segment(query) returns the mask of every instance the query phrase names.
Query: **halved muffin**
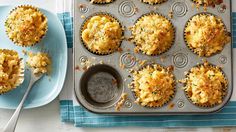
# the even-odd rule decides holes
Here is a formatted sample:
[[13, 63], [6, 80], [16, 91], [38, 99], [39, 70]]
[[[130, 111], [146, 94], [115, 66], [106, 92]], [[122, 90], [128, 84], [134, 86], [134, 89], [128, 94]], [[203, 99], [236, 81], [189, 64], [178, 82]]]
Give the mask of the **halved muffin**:
[[174, 95], [175, 91], [175, 81], [173, 73], [172, 75], [172, 70], [169, 68], [165, 68], [157, 64], [152, 64], [154, 65], [148, 65], [141, 69], [141, 70], [133, 72], [133, 80], [131, 84], [133, 90], [136, 96], [136, 102], [143, 106], [152, 107], [160, 107], [164, 105], [166, 103], [171, 100]]
[[24, 5], [23, 6], [19, 6], [12, 10], [7, 18], [6, 22], [5, 23], [6, 32], [9, 38], [17, 45], [25, 47], [26, 46], [32, 46], [39, 42], [43, 37], [46, 33], [48, 29], [47, 21], [47, 17], [37, 8], [32, 6]]
[[120, 46], [122, 40], [123, 32], [122, 28], [120, 24], [116, 19], [111, 16], [107, 14], [97, 14], [87, 19], [83, 26], [81, 30], [82, 33], [81, 38], [82, 36], [82, 40], [86, 48], [93, 53], [101, 55], [105, 54], [109, 54], [117, 50]]
[[192, 51], [200, 56], [204, 56], [208, 57], [213, 55], [223, 50], [224, 46], [230, 42], [231, 41], [231, 37], [230, 33], [227, 32], [224, 24], [220, 18], [213, 15], [204, 13], [205, 14], [200, 14], [196, 15], [189, 20], [186, 26], [184, 31], [185, 35], [185, 40], [188, 46]]
[[134, 26], [131, 28], [132, 34], [131, 40], [134, 42], [136, 46], [135, 50], [137, 51], [141, 51], [145, 54], [150, 55], [158, 55], [167, 51], [172, 45], [174, 41], [175, 36], [175, 32], [174, 28], [172, 24], [168, 19], [161, 15], [155, 13], [152, 13], [145, 15], [138, 19]]
[[184, 90], [191, 101], [195, 104], [202, 107], [211, 107], [218, 104], [222, 103], [223, 99], [226, 94], [227, 86], [228, 86], [228, 82], [220, 68], [216, 66], [211, 65], [207, 62], [204, 63], [204, 64], [191, 68], [185, 79], [181, 81], [181, 82], [185, 84]]
[[20, 58], [17, 52], [12, 50], [4, 49], [0, 49], [0, 94], [3, 94], [10, 91], [18, 86], [23, 83], [24, 79], [24, 64]]

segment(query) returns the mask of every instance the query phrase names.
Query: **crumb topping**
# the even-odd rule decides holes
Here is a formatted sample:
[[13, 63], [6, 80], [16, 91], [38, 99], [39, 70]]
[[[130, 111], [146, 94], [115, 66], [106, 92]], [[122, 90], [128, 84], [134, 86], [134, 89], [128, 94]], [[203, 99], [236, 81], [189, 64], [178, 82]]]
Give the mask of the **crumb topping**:
[[208, 14], [201, 14], [193, 17], [188, 23], [185, 29], [185, 35], [187, 44], [193, 49], [195, 53], [196, 53], [200, 56], [209, 56], [213, 55], [213, 54], [223, 50], [224, 46], [229, 43], [231, 39], [230, 35], [226, 30], [224, 25], [221, 19], [212, 15]]
[[202, 105], [206, 105], [209, 106], [222, 103], [225, 92], [224, 90], [227, 89], [228, 82], [225, 78], [224, 75], [219, 67], [216, 67], [208, 64], [210, 63], [206, 62], [204, 64], [197, 67], [193, 67], [188, 74], [186, 79], [185, 79], [181, 81], [187, 85], [184, 88], [190, 98], [193, 102], [194, 103]]
[[43, 15], [43, 13], [36, 8], [28, 6], [20, 6], [13, 10], [8, 17], [5, 24], [8, 37], [14, 42], [19, 45], [24, 46], [31, 46], [40, 41], [41, 38], [46, 34], [47, 30], [47, 19], [45, 15]]
[[140, 50], [144, 53], [148, 55], [153, 55], [160, 54], [164, 52], [169, 48], [170, 48], [174, 40], [174, 29], [172, 24], [169, 20], [162, 16], [157, 14], [151, 14], [149, 15], [148, 15], [141, 17], [131, 29], [132, 33], [132, 40], [136, 45], [136, 50], [134, 51]]
[[106, 15], [96, 15], [98, 16], [94, 16], [87, 21], [83, 28], [82, 33], [82, 38], [85, 44], [91, 51], [101, 53], [108, 53], [110, 52], [118, 49], [120, 45], [122, 37], [122, 28], [119, 23], [118, 21], [111, 17]]
[[172, 73], [166, 69], [156, 64], [152, 65], [148, 65], [141, 70], [139, 71], [134, 71], [133, 76], [132, 88], [135, 93], [136, 97], [137, 97], [136, 102], [143, 106], [155, 107], [159, 107], [163, 105], [169, 101], [173, 95], [175, 90], [174, 91], [175, 84], [174, 77]]

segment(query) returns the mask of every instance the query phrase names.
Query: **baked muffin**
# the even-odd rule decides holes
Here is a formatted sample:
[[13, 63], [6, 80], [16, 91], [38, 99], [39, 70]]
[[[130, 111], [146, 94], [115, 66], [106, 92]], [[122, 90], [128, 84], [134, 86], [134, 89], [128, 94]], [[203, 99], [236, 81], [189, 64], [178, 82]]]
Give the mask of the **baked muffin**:
[[22, 6], [17, 7], [11, 11], [5, 23], [6, 32], [8, 36], [16, 45], [23, 46], [32, 46], [40, 41], [46, 33], [48, 29], [47, 20], [46, 16], [41, 12], [38, 8], [26, 5]]
[[185, 85], [184, 89], [187, 95], [191, 101], [195, 104], [199, 106], [205, 107], [209, 107], [222, 103], [224, 97], [226, 93], [227, 85], [228, 87], [228, 82], [225, 77], [220, 68], [215, 66], [210, 65], [207, 61], [205, 63], [196, 67], [191, 68], [185, 79], [180, 82], [185, 83]]
[[223, 0], [193, 0], [196, 4], [206, 6], [204, 7], [210, 6], [215, 7], [215, 5], [219, 5], [219, 4], [223, 3]]
[[82, 39], [84, 43], [84, 44], [88, 50], [94, 53], [103, 55], [104, 54], [109, 54], [117, 50], [120, 46], [122, 39], [122, 37], [123, 33], [122, 28], [118, 21], [114, 18], [108, 15], [104, 14], [98, 14], [94, 16], [93, 16], [86, 21], [83, 26], [81, 32], [82, 30]]
[[200, 56], [204, 56], [207, 57], [211, 56], [216, 53], [222, 51], [225, 45], [229, 43], [231, 39], [230, 33], [227, 32], [223, 23], [221, 19], [213, 15], [209, 14], [198, 14], [200, 15], [196, 15], [190, 19], [185, 28], [185, 40], [188, 46], [192, 51]]
[[29, 52], [28, 55], [29, 56], [26, 63], [27, 63], [28, 66], [33, 69], [33, 73], [37, 75], [38, 74], [42, 74], [47, 73], [47, 75], [50, 71], [51, 61], [49, 55], [46, 53], [41, 52], [35, 53], [33, 53]]
[[24, 79], [24, 65], [19, 56], [17, 52], [12, 50], [2, 49], [0, 49], [0, 86], [0, 94], [2, 94], [10, 91], [18, 86], [23, 83]]
[[142, 2], [153, 5], [154, 4], [160, 4], [168, 0], [141, 0]]
[[115, 0], [91, 0], [91, 3], [96, 3], [100, 4], [109, 3], [113, 2]]
[[153, 13], [142, 16], [143, 17], [139, 18], [138, 20], [135, 24], [131, 29], [132, 33], [132, 37], [131, 38], [133, 42], [134, 42], [136, 46], [135, 51], [141, 51], [145, 54], [150, 55], [157, 55], [163, 53], [169, 49], [172, 45], [174, 41], [175, 33], [174, 28], [172, 24], [168, 19], [161, 15]]
[[143, 106], [152, 107], [160, 107], [162, 106], [166, 103], [171, 100], [174, 95], [175, 91], [175, 82], [174, 77], [170, 68], [166, 68], [159, 66], [161, 65], [154, 64], [152, 65], [148, 65], [142, 69], [133, 73], [133, 80], [131, 84], [133, 90], [137, 98], [136, 97], [136, 102]]

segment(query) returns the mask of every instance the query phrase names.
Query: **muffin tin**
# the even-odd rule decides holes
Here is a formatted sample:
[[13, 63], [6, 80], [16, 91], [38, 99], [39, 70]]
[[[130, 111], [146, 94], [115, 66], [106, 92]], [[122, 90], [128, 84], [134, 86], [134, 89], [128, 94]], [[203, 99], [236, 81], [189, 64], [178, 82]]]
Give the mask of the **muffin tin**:
[[[205, 11], [202, 5], [198, 11], [196, 7], [193, 7], [194, 3], [190, 0], [169, 0], [161, 4], [150, 5], [142, 2], [139, 0], [116, 0], [108, 4], [92, 4], [87, 0], [74, 0], [74, 78], [75, 94], [79, 103], [87, 109], [92, 112], [104, 114], [125, 114], [129, 115], [136, 114], [144, 115], [173, 114], [194, 114], [215, 112], [221, 109], [229, 100], [233, 91], [232, 70], [232, 44], [228, 44], [224, 47], [223, 51], [210, 57], [199, 57], [188, 48], [184, 40], [184, 29], [186, 24], [191, 17], [199, 13], [205, 12], [211, 13], [222, 18], [228, 32], [232, 32], [231, 23], [231, 0], [226, 0], [220, 5], [218, 5], [214, 8], [210, 7]], [[226, 95], [222, 103], [213, 107], [199, 107], [188, 100], [188, 99], [183, 89], [183, 85], [179, 83], [176, 83], [176, 91], [172, 100], [162, 107], [152, 108], [142, 106], [136, 103], [134, 94], [128, 86], [132, 80], [131, 70], [137, 70], [142, 62], [143, 61], [147, 61], [147, 63], [156, 63], [166, 67], [172, 65], [174, 69], [173, 73], [176, 80], [184, 79], [186, 73], [193, 67], [202, 63], [204, 58], [211, 64], [221, 66], [224, 73], [229, 82]], [[86, 19], [87, 18], [99, 12], [104, 12], [112, 15], [121, 22], [121, 24], [124, 28], [124, 34], [125, 38], [131, 37], [131, 32], [128, 28], [134, 25], [137, 19], [138, 19], [143, 15], [152, 12], [161, 14], [170, 19], [175, 28], [175, 41], [172, 47], [166, 52], [160, 55], [152, 56], [134, 52], [135, 44], [134, 44], [126, 39], [122, 41], [121, 50], [108, 55], [97, 55], [90, 52], [83, 45], [80, 34], [81, 34], [81, 27]], [[121, 99], [122, 93], [127, 93], [127, 98], [119, 111], [116, 110], [116, 105]], [[169, 15], [173, 15], [172, 19]]]

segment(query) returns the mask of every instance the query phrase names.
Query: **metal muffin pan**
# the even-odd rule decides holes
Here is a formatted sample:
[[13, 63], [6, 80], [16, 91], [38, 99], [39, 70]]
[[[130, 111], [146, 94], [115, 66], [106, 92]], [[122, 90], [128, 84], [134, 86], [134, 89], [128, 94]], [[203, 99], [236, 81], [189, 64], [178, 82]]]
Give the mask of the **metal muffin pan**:
[[[184, 30], [186, 23], [193, 16], [200, 13], [205, 12], [202, 6], [199, 10], [193, 7], [193, 2], [190, 0], [169, 0], [161, 4], [149, 5], [138, 0], [116, 0], [109, 4], [92, 4], [87, 0], [75, 0], [74, 5], [74, 78], [75, 94], [80, 104], [87, 109], [92, 112], [104, 114], [126, 114], [130, 115], [135, 114], [145, 115], [172, 114], [199, 114], [216, 112], [222, 108], [229, 100], [231, 96], [233, 88], [232, 69], [232, 44], [228, 44], [225, 46], [223, 51], [210, 57], [200, 57], [191, 51], [187, 46], [184, 40]], [[132, 75], [129, 70], [137, 68], [139, 65], [136, 60], [146, 60], [149, 62], [156, 63], [166, 67], [172, 65], [174, 66], [174, 74], [176, 81], [185, 78], [185, 73], [198, 64], [203, 63], [202, 59], [206, 59], [210, 64], [221, 66], [229, 82], [227, 93], [222, 103], [214, 107], [203, 108], [195, 105], [188, 99], [183, 89], [180, 89], [184, 86], [180, 83], [176, 83], [176, 92], [174, 98], [162, 107], [148, 108], [150, 107], [144, 107], [138, 104], [134, 103], [135, 99], [134, 94], [128, 86], [132, 80]], [[134, 52], [135, 45], [131, 42], [126, 40], [123, 40], [121, 45], [122, 51], [118, 52], [118, 51], [108, 55], [97, 55], [90, 52], [86, 49], [82, 43], [80, 30], [86, 18], [99, 12], [104, 12], [112, 15], [121, 22], [121, 24], [124, 28], [124, 35], [127, 39], [131, 34], [127, 27], [133, 26], [136, 20], [146, 13], [155, 12], [163, 15], [171, 20], [175, 28], [175, 41], [172, 47], [166, 52], [160, 55], [154, 56], [150, 56]], [[224, 0], [224, 3], [213, 8], [209, 7], [206, 11], [222, 18], [228, 32], [232, 32], [231, 25], [231, 0]], [[117, 103], [121, 98], [122, 93], [127, 93], [127, 98], [119, 112], [115, 108]], [[171, 10], [173, 14], [173, 18], [168, 17]], [[115, 77], [116, 83], [114, 87], [112, 83]], [[89, 64], [90, 68], [85, 67], [84, 63]], [[120, 65], [122, 62], [122, 68]]]

